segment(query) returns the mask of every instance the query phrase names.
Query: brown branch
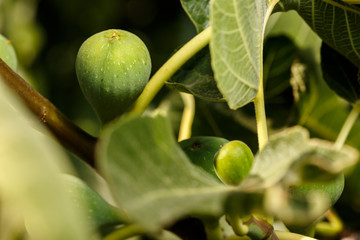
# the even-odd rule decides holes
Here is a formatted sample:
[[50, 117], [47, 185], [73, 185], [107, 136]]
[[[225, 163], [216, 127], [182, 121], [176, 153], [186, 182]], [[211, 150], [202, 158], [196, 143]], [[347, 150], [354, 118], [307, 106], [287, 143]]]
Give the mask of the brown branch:
[[45, 126], [47, 126], [61, 144], [67, 149], [88, 163], [89, 165], [94, 166], [94, 150], [97, 139], [84, 131], [72, 122], [63, 114], [47, 99], [34, 89], [20, 76], [16, 73], [0, 58], [0, 77], [10, 88], [14, 90], [27, 106], [39, 119]]

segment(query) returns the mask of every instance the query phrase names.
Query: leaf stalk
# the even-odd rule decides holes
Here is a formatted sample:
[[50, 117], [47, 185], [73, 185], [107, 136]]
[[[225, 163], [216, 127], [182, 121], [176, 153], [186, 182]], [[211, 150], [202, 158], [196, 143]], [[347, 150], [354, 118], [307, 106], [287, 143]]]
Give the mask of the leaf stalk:
[[254, 100], [255, 111], [257, 127], [258, 135], [258, 139], [259, 149], [260, 151], [264, 148], [268, 141], [268, 135], [266, 117], [265, 108], [264, 95], [263, 82], [261, 79], [259, 86], [259, 90], [257, 95], [255, 99]]
[[168, 79], [184, 64], [193, 56], [199, 51], [205, 47], [209, 43], [211, 34], [211, 27], [209, 27], [197, 35], [176, 52], [151, 78], [141, 94], [134, 104], [130, 114], [140, 114], [144, 112], [147, 107], [151, 102], [155, 96], [160, 90]]
[[[267, 143], [268, 141], [268, 133], [266, 120], [265, 105], [264, 95], [263, 76], [263, 45], [262, 43], [260, 50], [260, 70], [259, 89], [256, 97], [254, 100], [256, 119], [257, 124], [258, 138], [259, 150], [261, 151]], [[264, 26], [266, 26], [266, 24], [271, 14], [274, 7], [279, 1], [280, 0], [269, 0], [268, 2], [268, 6], [264, 20]], [[261, 38], [264, 39], [264, 35], [265, 29], [263, 29]]]
[[192, 129], [192, 124], [194, 119], [195, 113], [195, 100], [193, 95], [185, 93], [180, 93], [180, 95], [182, 99], [184, 104], [184, 108], [181, 121], [178, 139], [179, 142], [183, 140], [187, 139], [191, 137]]
[[336, 140], [334, 145], [335, 149], [340, 150], [343, 146], [350, 132], [358, 117], [360, 113], [360, 103], [356, 103], [353, 107], [343, 125]]

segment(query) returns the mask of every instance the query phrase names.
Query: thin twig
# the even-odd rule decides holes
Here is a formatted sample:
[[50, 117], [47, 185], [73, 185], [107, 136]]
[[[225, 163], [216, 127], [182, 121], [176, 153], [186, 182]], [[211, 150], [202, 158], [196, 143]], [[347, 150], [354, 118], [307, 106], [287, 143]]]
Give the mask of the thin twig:
[[345, 122], [342, 127], [334, 145], [334, 146], [336, 150], [340, 150], [343, 146], [350, 132], [358, 117], [360, 113], [360, 105], [359, 103], [355, 103], [351, 111], [345, 121]]
[[77, 126], [65, 116], [47, 99], [34, 89], [20, 76], [16, 73], [0, 58], [0, 77], [10, 88], [14, 90], [27, 106], [54, 135], [61, 144], [67, 149], [88, 163], [89, 165], [94, 166], [94, 154], [95, 144], [97, 140], [96, 138], [90, 135]]

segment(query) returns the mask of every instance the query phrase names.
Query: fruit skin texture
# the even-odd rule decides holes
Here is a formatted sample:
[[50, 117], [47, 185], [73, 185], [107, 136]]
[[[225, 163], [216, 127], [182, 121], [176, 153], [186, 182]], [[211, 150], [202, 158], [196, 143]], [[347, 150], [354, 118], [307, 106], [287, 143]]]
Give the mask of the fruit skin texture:
[[86, 98], [97, 114], [102, 124], [107, 123], [128, 110], [143, 90], [150, 76], [151, 70], [151, 62], [150, 55], [146, 46], [138, 36], [126, 31], [115, 29], [110, 29], [95, 34], [89, 38], [83, 43], [78, 52], [75, 65], [77, 77], [81, 88]]
[[249, 147], [243, 142], [238, 140], [234, 140], [226, 144], [219, 150], [214, 159], [214, 164], [216, 172], [219, 177], [225, 184], [232, 185], [238, 185], [249, 173], [253, 163], [254, 159], [253, 153]]
[[15, 71], [17, 70], [17, 63], [18, 65], [16, 54], [14, 49], [10, 41], [2, 35], [0, 33], [0, 58], [11, 68]]
[[188, 156], [192, 163], [200, 167], [210, 174], [216, 179], [220, 182], [221, 181], [215, 172], [214, 165], [213, 160], [214, 162], [214, 156], [223, 145], [230, 142], [226, 139], [218, 137], [206, 136], [196, 136], [198, 137], [193, 137], [189, 139], [184, 140], [178, 143], [180, 146]]

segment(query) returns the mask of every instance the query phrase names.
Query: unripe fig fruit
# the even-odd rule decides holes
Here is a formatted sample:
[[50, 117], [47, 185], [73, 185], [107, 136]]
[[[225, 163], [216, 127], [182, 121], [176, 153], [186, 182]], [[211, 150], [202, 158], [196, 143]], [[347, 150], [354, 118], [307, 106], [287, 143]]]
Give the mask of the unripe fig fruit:
[[11, 68], [15, 71], [17, 70], [17, 59], [15, 51], [10, 41], [2, 35], [0, 33], [0, 58]]
[[204, 136], [199, 136], [197, 137], [193, 137], [189, 139], [184, 140], [178, 143], [180, 146], [188, 156], [192, 163], [200, 167], [210, 174], [221, 183], [221, 181], [215, 172], [213, 160], [215, 155], [221, 147], [225, 144], [230, 142], [226, 139], [218, 137]]
[[[332, 180], [327, 181], [307, 182], [297, 186], [289, 186], [289, 193], [294, 201], [301, 200], [311, 197], [310, 194], [316, 192], [322, 194], [327, 197], [331, 205], [334, 205], [340, 197], [342, 193], [344, 188], [345, 180], [344, 174], [340, 174]], [[325, 212], [326, 210], [322, 213], [319, 213], [319, 216], [313, 216], [312, 218], [308, 217], [306, 222], [304, 221], [300, 224], [293, 224], [291, 225], [287, 224], [287, 226], [290, 230], [295, 232], [302, 233], [307, 229], [312, 229], [312, 227], [319, 219]]]
[[308, 182], [304, 184], [302, 184], [298, 186], [291, 186], [289, 190], [292, 197], [297, 198], [305, 198], [312, 192], [316, 191], [321, 193], [328, 197], [332, 205], [336, 203], [336, 202], [340, 197], [342, 193], [344, 188], [345, 180], [344, 174], [338, 174], [340, 175], [333, 179], [328, 181]]
[[128, 110], [143, 90], [148, 80], [151, 72], [151, 62], [150, 55], [147, 48], [140, 38], [133, 34], [124, 30], [110, 29], [98, 33], [92, 36], [85, 41], [80, 48], [76, 60], [76, 73], [81, 88], [86, 98], [97, 114], [100, 120], [103, 124], [107, 123]]
[[122, 221], [118, 213], [120, 211], [115, 207], [106, 202], [98, 193], [88, 186], [85, 182], [78, 178], [74, 176], [66, 174], [61, 175], [61, 176], [64, 183], [65, 189], [68, 194], [69, 198], [74, 204], [75, 206], [79, 207], [82, 212], [86, 214], [87, 219], [96, 227], [99, 228], [106, 225], [122, 223]]
[[253, 164], [254, 158], [253, 154], [250, 148], [243, 142], [238, 140], [234, 140], [226, 144], [219, 150], [215, 156], [214, 161], [215, 170], [220, 179], [226, 184], [231, 185], [238, 185], [243, 179], [247, 177]]

